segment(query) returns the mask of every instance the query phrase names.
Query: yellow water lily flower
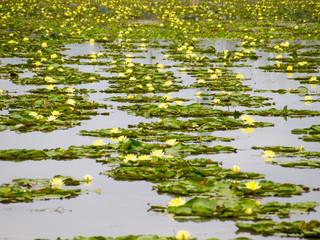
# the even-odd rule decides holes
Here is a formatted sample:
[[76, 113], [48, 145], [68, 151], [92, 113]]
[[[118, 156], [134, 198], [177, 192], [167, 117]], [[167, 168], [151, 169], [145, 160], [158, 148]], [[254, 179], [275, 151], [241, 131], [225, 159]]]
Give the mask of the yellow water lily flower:
[[164, 109], [168, 107], [168, 104], [164, 103], [159, 103], [158, 106], [159, 108]]
[[245, 121], [247, 123], [245, 124], [252, 125], [255, 121], [255, 120], [247, 115], [245, 115], [245, 114], [241, 116], [240, 119]]
[[160, 150], [153, 150], [151, 154], [151, 155], [159, 158], [163, 158], [164, 157], [164, 153], [162, 149], [158, 149]]
[[188, 240], [186, 239], [190, 238], [191, 235], [190, 232], [189, 232], [185, 230], [179, 230], [177, 234], [176, 233], [176, 238], [179, 240]]
[[236, 173], [240, 172], [240, 167], [236, 165], [235, 164], [232, 168], [232, 170], [235, 174]]
[[310, 81], [316, 81], [317, 79], [317, 77], [311, 76], [310, 79]]
[[304, 146], [302, 144], [299, 148], [299, 152], [304, 152]]
[[169, 80], [165, 82], [165, 86], [169, 87], [169, 86], [173, 84], [173, 82]]
[[245, 214], [251, 215], [253, 212], [254, 211], [250, 208], [248, 208], [245, 210]]
[[46, 48], [47, 47], [47, 43], [45, 42], [44, 41], [41, 45], [42, 48]]
[[217, 104], [218, 104], [222, 101], [220, 99], [216, 99], [216, 98], [212, 100], [212, 103]]
[[293, 66], [287, 66], [286, 70], [288, 71], [292, 71], [293, 70]]
[[179, 198], [172, 199], [168, 204], [168, 206], [175, 206], [175, 207], [183, 205], [186, 203], [186, 199], [181, 197], [177, 197]]
[[39, 116], [37, 115], [39, 114], [33, 111], [29, 112], [28, 115], [35, 117]]
[[127, 140], [127, 136], [119, 136], [118, 139], [119, 142], [125, 142]]
[[58, 111], [53, 111], [50, 113], [54, 116], [59, 116], [60, 114], [60, 112]]
[[127, 154], [124, 158], [126, 162], [129, 161], [137, 161], [137, 158], [135, 154]]
[[238, 79], [243, 79], [243, 75], [241, 74], [237, 74], [236, 77]]
[[142, 155], [138, 157], [138, 160], [143, 160], [141, 161], [146, 160], [150, 160], [151, 159], [149, 155]]
[[265, 150], [263, 153], [262, 157], [265, 158], [267, 159], [265, 160], [269, 160], [274, 158], [275, 157], [275, 153], [271, 150]]
[[255, 191], [261, 188], [261, 186], [258, 182], [252, 181], [250, 181], [245, 184], [246, 188], [250, 190]]
[[198, 98], [202, 98], [202, 92], [200, 91], [198, 92], [196, 92], [196, 97]]
[[51, 56], [51, 59], [54, 59], [58, 57], [57, 54], [53, 53], [55, 54], [51, 54], [50, 58]]
[[117, 127], [113, 128], [110, 130], [110, 133], [119, 133], [119, 128]]
[[57, 117], [52, 115], [48, 117], [47, 120], [48, 121], [55, 121]]
[[72, 99], [68, 99], [66, 102], [67, 104], [72, 105], [74, 106], [76, 102], [76, 101]]
[[86, 182], [88, 182], [92, 181], [92, 177], [93, 179], [92, 175], [87, 174], [83, 176], [83, 177]]
[[177, 144], [178, 142], [177, 143], [176, 139], [168, 139], [166, 142], [167, 145], [173, 146]]
[[178, 100], [173, 102], [175, 103], [175, 104], [179, 106], [182, 105], [183, 102]]
[[74, 88], [70, 87], [69, 86], [66, 90], [66, 92], [71, 93], [72, 93], [76, 90]]
[[100, 139], [93, 141], [94, 142], [90, 145], [99, 146], [103, 146], [105, 144], [103, 139]]
[[51, 83], [55, 82], [55, 81], [52, 77], [48, 76], [45, 76], [44, 79], [46, 82]]
[[54, 89], [54, 85], [50, 84], [51, 85], [46, 85], [46, 89], [50, 91]]
[[58, 178], [56, 177], [50, 180], [50, 182], [52, 187], [55, 188], [60, 188], [58, 189], [62, 188], [63, 184], [64, 185], [62, 178]]
[[199, 79], [198, 78], [197, 83], [205, 83], [207, 82], [203, 79]]

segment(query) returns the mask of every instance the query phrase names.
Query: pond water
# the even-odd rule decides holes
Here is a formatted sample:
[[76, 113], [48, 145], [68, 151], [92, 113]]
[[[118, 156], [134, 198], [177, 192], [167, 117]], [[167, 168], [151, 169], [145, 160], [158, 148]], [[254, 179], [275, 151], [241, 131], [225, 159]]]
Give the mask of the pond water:
[[[238, 233], [234, 221], [225, 221], [213, 220], [205, 222], [176, 222], [167, 215], [148, 211], [149, 204], [165, 206], [173, 197], [164, 194], [160, 195], [152, 189], [153, 183], [141, 181], [117, 181], [99, 173], [110, 168], [90, 159], [80, 159], [69, 161], [57, 161], [53, 160], [14, 162], [0, 161], [0, 183], [10, 182], [13, 178], [50, 178], [58, 174], [80, 178], [85, 174], [91, 174], [93, 178], [92, 185], [83, 188], [93, 191], [69, 200], [35, 201], [31, 203], [0, 204], [0, 239], [12, 239], [19, 240], [41, 238], [53, 239], [58, 237], [69, 238], [80, 235], [87, 236], [122, 236], [132, 234], [156, 234], [162, 236], [173, 236], [179, 230], [184, 229], [190, 231], [193, 237], [201, 239], [213, 238], [228, 239], [238, 237], [247, 237], [255, 239], [266, 239], [261, 236], [253, 236], [247, 233]], [[301, 184], [315, 188], [319, 187], [320, 169], [302, 169], [286, 168], [266, 163], [261, 156], [262, 150], [252, 150], [251, 146], [287, 146], [298, 147], [303, 144], [306, 151], [319, 151], [319, 143], [304, 142], [290, 131], [295, 128], [306, 128], [319, 123], [320, 117], [292, 118], [253, 116], [255, 120], [274, 123], [275, 127], [257, 128], [251, 133], [245, 133], [240, 130], [222, 131], [201, 134], [235, 138], [233, 142], [224, 143], [218, 142], [206, 143], [209, 147], [219, 144], [238, 148], [238, 153], [209, 155], [201, 155], [216, 161], [221, 161], [224, 168], [230, 168], [234, 165], [239, 165], [242, 171], [263, 173], [267, 179], [275, 182]], [[107, 109], [110, 115], [93, 116], [91, 120], [83, 121], [81, 125], [67, 130], [59, 130], [49, 133], [34, 132], [28, 133], [18, 133], [11, 131], [0, 132], [0, 149], [23, 148], [30, 149], [67, 148], [71, 145], [90, 145], [96, 138], [77, 135], [79, 131], [118, 127], [127, 128], [129, 124], [157, 121], [158, 118], [147, 119], [139, 116], [130, 115], [123, 111], [118, 111], [116, 107], [124, 104], [102, 100], [111, 96], [125, 96], [125, 94], [109, 94], [98, 92], [109, 87], [108, 81], [102, 81], [98, 83], [73, 86], [75, 88], [97, 89], [97, 93], [90, 94], [90, 100], [113, 105], [113, 109]], [[288, 79], [300, 75], [294, 72], [290, 77], [285, 73], [264, 72], [256, 67], [270, 64], [267, 57], [275, 57], [275, 53], [259, 52], [260, 60], [246, 62], [249, 67], [236, 67], [230, 68], [233, 72], [244, 74], [245, 84], [256, 90], [295, 89], [301, 86], [307, 87], [310, 93], [320, 93], [319, 85], [312, 86]], [[275, 108], [280, 109], [287, 105], [291, 109], [320, 110], [320, 102], [315, 102], [307, 106], [303, 101], [304, 97], [296, 94], [281, 94], [266, 92], [252, 92], [249, 94], [271, 98]], [[67, 45], [63, 55], [72, 56], [103, 52], [103, 46], [97, 43], [93, 45], [89, 43]], [[162, 49], [150, 49], [146, 52], [136, 54], [146, 58], [133, 58], [133, 62], [142, 63], [161, 63], [172, 66], [179, 63], [163, 59]], [[263, 198], [261, 202], [279, 201], [283, 202], [320, 201], [320, 192], [313, 191], [289, 198]], [[28, 90], [37, 88], [37, 86], [22, 86], [14, 84], [7, 79], [0, 82], [1, 88], [23, 94]], [[213, 44], [218, 51], [238, 49], [238, 41], [217, 40]], [[189, 103], [203, 101], [196, 98], [196, 92], [202, 89], [189, 89], [171, 93], [173, 97], [193, 98]], [[103, 72], [101, 66], [79, 65], [65, 65], [75, 67], [84, 72], [95, 72], [104, 76], [110, 76], [110, 73]], [[183, 85], [189, 85], [197, 80], [186, 73], [180, 73], [178, 66], [168, 69], [183, 80]], [[292, 215], [291, 220], [303, 220], [320, 219], [320, 209], [318, 205], [315, 212], [305, 215]], [[25, 62], [23, 59], [12, 58], [10, 59], [1, 59], [2, 65]], [[231, 110], [243, 110], [243, 107], [230, 107]], [[96, 188], [101, 189], [101, 195], [94, 192]], [[228, 109], [226, 106], [219, 109]], [[272, 237], [273, 240], [281, 237]], [[289, 160], [280, 158], [276, 160]]]

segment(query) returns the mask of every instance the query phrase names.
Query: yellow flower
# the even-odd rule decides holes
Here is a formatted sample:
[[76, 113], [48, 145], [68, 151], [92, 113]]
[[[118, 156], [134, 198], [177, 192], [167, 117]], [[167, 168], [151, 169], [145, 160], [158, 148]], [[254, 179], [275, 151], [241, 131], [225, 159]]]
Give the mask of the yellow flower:
[[175, 206], [175, 207], [183, 205], [186, 203], [186, 199], [184, 198], [179, 197], [179, 198], [172, 199], [168, 204], [168, 206]]
[[218, 104], [222, 101], [219, 99], [215, 99], [217, 98], [213, 99], [212, 103], [217, 104]]
[[72, 99], [68, 99], [66, 102], [67, 104], [72, 105], [74, 106], [76, 102], [76, 101]]
[[175, 104], [179, 106], [182, 105], [183, 102], [178, 100], [173, 102], [175, 103]]
[[218, 78], [217, 74], [211, 74], [210, 77], [210, 79], [217, 79]]
[[51, 117], [50, 115], [47, 119], [47, 121], [55, 121], [56, 120], [56, 116], [51, 115]]
[[70, 87], [69, 86], [66, 90], [66, 92], [71, 93], [72, 93], [76, 90], [74, 88]]
[[245, 114], [241, 116], [240, 119], [245, 121], [247, 123], [245, 124], [252, 125], [255, 121], [255, 120], [247, 115], [245, 115]]
[[299, 152], [304, 152], [304, 146], [302, 144], [299, 148]]
[[271, 150], [265, 150], [262, 156], [264, 158], [266, 158], [266, 160], [271, 160], [275, 157], [275, 153]]
[[198, 92], [196, 92], [196, 97], [198, 98], [202, 98], [202, 92], [200, 91]]
[[60, 115], [60, 112], [55, 110], [50, 113], [54, 116], [56, 116]]
[[305, 96], [304, 101], [309, 101], [313, 99], [311, 96]]
[[311, 76], [310, 81], [316, 81], [317, 79], [317, 77]]
[[165, 82], [165, 86], [169, 87], [169, 86], [173, 84], [172, 81], [169, 80]]
[[160, 63], [158, 63], [157, 66], [157, 68], [164, 68], [164, 65]]
[[34, 117], [37, 117], [39, 115], [35, 112], [32, 111], [27, 114]]
[[126, 162], [129, 161], [137, 161], [137, 159], [136, 155], [132, 154], [128, 154], [124, 157]]
[[245, 184], [246, 188], [250, 190], [255, 191], [261, 188], [261, 185], [257, 182], [253, 181], [249, 181], [251, 182], [248, 182]]
[[187, 231], [185, 230], [181, 230], [177, 232], [176, 238], [179, 240], [188, 240], [186, 239], [190, 238], [191, 234]]
[[164, 157], [164, 153], [162, 149], [158, 149], [160, 150], [156, 150], [152, 151], [151, 155], [159, 158], [163, 158]]
[[165, 103], [160, 103], [159, 102], [158, 107], [162, 109], [163, 107], [163, 109], [168, 107], [169, 106]]
[[42, 48], [46, 48], [47, 47], [47, 43], [45, 42], [44, 41], [41, 45]]
[[52, 78], [53, 77], [47, 76], [45, 78], [44, 76], [44, 80], [47, 81], [45, 82], [52, 83], [56, 81]]
[[110, 131], [110, 133], [118, 133], [119, 132], [119, 128], [117, 126], [116, 128], [112, 128]]
[[92, 177], [93, 179], [92, 175], [87, 174], [83, 176], [83, 177], [86, 182], [88, 182], [92, 181]]
[[35, 62], [34, 65], [38, 67], [39, 66], [41, 66], [41, 62]]
[[241, 74], [237, 74], [236, 77], [238, 79], [243, 79], [243, 75]]
[[93, 141], [92, 145], [95, 146], [103, 146], [105, 144], [103, 140], [104, 139], [100, 139]]
[[232, 170], [235, 174], [236, 173], [240, 172], [240, 167], [236, 165], [235, 164], [232, 168]]
[[296, 24], [294, 27], [295, 31], [296, 30], [299, 28]]
[[253, 210], [250, 208], [248, 208], [244, 211], [246, 212], [244, 213], [249, 215], [253, 213]]
[[177, 143], [176, 139], [168, 139], [166, 142], [167, 145], [173, 146], [177, 144], [178, 142]]
[[150, 160], [151, 159], [149, 155], [142, 155], [138, 157], [138, 160]]
[[54, 178], [50, 180], [51, 186], [54, 188], [61, 188], [64, 184], [62, 178]]
[[198, 79], [197, 83], [204, 83], [207, 82], [203, 79]]
[[3, 92], [2, 88], [1, 90], [0, 88], [0, 94], [4, 93]]
[[118, 136], [118, 141], [121, 142], [125, 142], [127, 138], [127, 136], [120, 136], [119, 138]]
[[57, 54], [53, 53], [55, 54], [51, 54], [50, 58], [51, 56], [51, 59], [53, 59], [57, 58]]
[[293, 70], [293, 66], [287, 66], [287, 71], [292, 71]]

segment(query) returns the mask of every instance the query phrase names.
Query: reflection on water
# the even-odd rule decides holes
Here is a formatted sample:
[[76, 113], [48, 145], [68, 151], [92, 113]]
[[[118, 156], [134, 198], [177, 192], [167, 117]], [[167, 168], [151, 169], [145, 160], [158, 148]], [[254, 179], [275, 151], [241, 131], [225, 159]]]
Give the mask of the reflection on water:
[[[69, 200], [37, 201], [31, 204], [22, 203], [9, 205], [0, 204], [1, 224], [0, 239], [31, 239], [40, 237], [53, 239], [58, 237], [71, 238], [78, 235], [91, 236], [95, 235], [114, 236], [121, 236], [131, 234], [156, 234], [164, 236], [173, 236], [178, 230], [185, 229], [191, 232], [193, 237], [204, 239], [211, 237], [226, 239], [238, 237], [252, 237], [246, 233], [236, 234], [236, 228], [233, 221], [222, 222], [214, 220], [202, 223], [182, 222], [172, 221], [168, 216], [157, 213], [148, 212], [148, 203], [155, 205], [165, 205], [171, 200], [170, 196], [157, 194], [151, 187], [155, 184], [144, 182], [118, 182], [98, 173], [109, 168], [98, 163], [93, 158], [69, 161], [28, 161], [17, 163], [0, 161], [0, 182], [3, 183], [19, 177], [46, 178], [59, 174], [80, 178], [85, 174], [91, 174], [94, 178], [88, 189], [102, 188], [101, 196], [93, 193]], [[257, 121], [272, 122], [276, 126], [271, 128], [243, 129], [199, 134], [236, 138], [231, 142], [219, 142], [205, 143], [210, 147], [218, 144], [232, 146], [238, 149], [237, 153], [230, 154], [202, 155], [216, 161], [223, 161], [223, 167], [230, 168], [234, 165], [239, 165], [243, 171], [262, 173], [266, 175], [266, 179], [283, 183], [287, 182], [306, 185], [312, 187], [319, 187], [319, 170], [287, 169], [278, 166], [265, 163], [260, 150], [252, 150], [251, 146], [262, 146], [281, 145], [298, 147], [303, 144], [307, 151], [319, 151], [319, 143], [308, 143], [291, 134], [291, 129], [309, 127], [313, 124], [319, 124], [319, 117], [283, 119], [279, 118], [252, 116]], [[22, 134], [6, 131], [0, 133], [1, 138], [0, 149], [16, 148], [37, 149], [62, 147], [66, 148], [71, 145], [87, 145], [97, 138], [78, 136], [79, 131], [118, 127], [127, 128], [128, 124], [134, 124], [144, 121], [157, 121], [157, 118], [149, 119], [134, 116], [117, 110], [116, 106], [124, 104], [103, 101], [103, 98], [113, 96], [98, 92], [108, 87], [107, 80], [98, 83], [75, 86], [79, 88], [96, 89], [97, 93], [91, 94], [90, 100], [114, 105], [114, 109], [108, 109], [109, 116], [94, 116], [90, 121], [84, 121], [82, 125], [68, 130], [61, 130], [50, 133], [43, 133], [37, 132]], [[315, 93], [319, 93], [319, 86], [312, 88], [308, 85], [301, 85], [298, 81], [289, 80], [285, 73], [264, 72], [256, 67], [269, 64], [268, 57], [275, 57], [274, 53], [259, 52], [260, 58], [256, 61], [248, 61], [251, 67], [236, 68], [230, 68], [233, 72], [242, 74], [247, 80], [243, 82], [254, 89], [285, 89], [303, 86]], [[253, 92], [249, 94], [272, 97], [276, 108], [281, 109], [287, 104], [289, 108], [302, 109], [320, 109], [318, 102], [307, 105], [300, 101], [305, 97], [293, 94], [258, 93]], [[88, 42], [83, 44], [71, 44], [61, 53], [72, 56], [103, 52], [102, 44]], [[163, 60], [162, 49], [149, 49], [145, 52], [137, 54], [146, 58], [134, 58], [133, 62], [150, 64], [161, 63], [172, 66], [178, 63], [167, 60]], [[179, 92], [172, 93], [172, 97], [192, 98], [192, 101], [184, 104], [189, 104], [193, 102], [206, 103], [211, 100], [195, 98], [196, 92], [211, 94], [216, 92], [200, 89], [185, 89]], [[320, 192], [313, 192], [290, 198], [264, 198], [263, 202], [276, 201], [291, 202], [320, 200]], [[237, 50], [238, 41], [215, 40], [202, 42], [203, 46], [213, 46], [219, 52], [226, 50]], [[188, 86], [197, 80], [175, 67], [169, 69]], [[18, 89], [20, 94], [34, 86], [16, 86], [8, 80], [1, 80], [1, 88], [9, 90]], [[79, 65], [69, 65], [85, 72], [96, 72], [104, 76], [110, 74], [101, 71], [101, 66]], [[296, 215], [290, 220], [305, 219], [319, 219], [319, 206], [316, 212], [305, 215]], [[1, 59], [3, 65], [10, 63], [22, 63], [23, 59]], [[40, 211], [44, 209], [56, 209], [60, 207], [67, 210], [62, 213], [54, 211]], [[246, 109], [242, 107], [230, 107], [230, 111]], [[299, 76], [295, 72], [292, 77]], [[279, 236], [271, 239], [281, 239]], [[217, 107], [224, 110], [228, 108]]]

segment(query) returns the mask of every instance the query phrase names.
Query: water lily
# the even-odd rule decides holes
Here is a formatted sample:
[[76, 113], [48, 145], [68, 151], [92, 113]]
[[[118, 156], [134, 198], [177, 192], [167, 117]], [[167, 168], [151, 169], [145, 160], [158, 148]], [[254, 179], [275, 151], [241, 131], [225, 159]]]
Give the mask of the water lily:
[[247, 123], [245, 124], [252, 125], [255, 121], [255, 120], [247, 115], [245, 115], [245, 114], [241, 116], [240, 119], [245, 121]]
[[118, 136], [118, 141], [121, 142], [125, 142], [127, 140], [127, 136], [120, 136], [119, 138]]
[[125, 161], [137, 161], [137, 158], [135, 154], [128, 154], [124, 157]]
[[168, 206], [175, 206], [175, 207], [183, 205], [186, 203], [186, 199], [181, 197], [177, 197], [179, 198], [175, 198], [171, 200], [168, 204]]
[[140, 155], [138, 158], [138, 160], [143, 160], [141, 161], [146, 160], [150, 160], [151, 159], [149, 155]]
[[50, 91], [54, 89], [54, 85], [50, 84], [51, 85], [46, 85], [46, 89]]
[[39, 114], [33, 111], [29, 112], [28, 115], [35, 117], [39, 116], [37, 115]]
[[212, 100], [212, 103], [217, 104], [218, 104], [222, 101], [220, 99], [216, 99], [216, 98]]
[[311, 76], [310, 79], [310, 81], [316, 81], [317, 79], [317, 77]]
[[55, 121], [57, 117], [52, 115], [48, 117], [47, 120], [48, 121]]
[[119, 128], [117, 127], [113, 128], [110, 130], [110, 133], [118, 133], [119, 132]]
[[168, 107], [168, 104], [166, 103], [159, 103], [158, 106], [159, 108], [164, 109]]
[[253, 212], [254, 211], [250, 208], [248, 208], [245, 210], [245, 214], [251, 215]]
[[304, 152], [304, 146], [302, 144], [299, 148], [299, 152]]
[[235, 164], [232, 168], [232, 170], [235, 174], [236, 173], [240, 172], [240, 167], [236, 165]]
[[238, 79], [243, 79], [243, 75], [241, 74], [237, 74], [236, 77]]
[[66, 92], [71, 93], [72, 93], [76, 90], [74, 88], [70, 87], [69, 86], [66, 90]]
[[58, 189], [62, 188], [63, 184], [64, 185], [62, 178], [58, 178], [56, 177], [50, 180], [50, 182], [52, 187], [55, 188], [60, 188]]
[[288, 71], [292, 71], [293, 70], [293, 66], [287, 66], [286, 70]]
[[84, 181], [88, 182], [92, 181], [92, 177], [93, 179], [92, 175], [87, 174], [83, 176], [84, 180]]
[[76, 101], [72, 99], [69, 99], [65, 102], [69, 105], [70, 105], [74, 106], [76, 102]]
[[189, 232], [185, 230], [179, 230], [177, 234], [176, 233], [176, 238], [179, 240], [188, 240], [186, 239], [190, 238], [191, 235], [190, 232]]
[[58, 57], [57, 54], [53, 53], [55, 54], [51, 54], [50, 58], [51, 56], [51, 59], [54, 59]]
[[45, 76], [44, 79], [46, 82], [51, 83], [55, 82], [55, 81], [52, 77], [48, 76]]
[[271, 160], [275, 157], [275, 153], [271, 150], [265, 150], [263, 153], [262, 157], [265, 158], [267, 159], [265, 160]]
[[45, 42], [44, 41], [41, 45], [42, 48], [46, 48], [47, 47], [47, 43]]
[[198, 92], [196, 92], [196, 97], [198, 98], [202, 98], [202, 92], [200, 91]]
[[169, 80], [165, 82], [165, 86], [168, 87], [173, 84], [172, 81]]
[[183, 102], [178, 100], [173, 102], [175, 103], [175, 104], [179, 106], [182, 105]]
[[197, 83], [202, 84], [200, 83], [205, 83], [207, 82], [203, 79], [199, 79], [198, 78]]
[[177, 144], [178, 142], [177, 143], [176, 139], [168, 139], [166, 142], [167, 145], [173, 146]]
[[258, 182], [252, 181], [250, 181], [246, 183], [245, 186], [246, 188], [250, 190], [255, 191], [261, 188], [261, 186]]
[[95, 146], [103, 146], [105, 144], [103, 139], [99, 139], [94, 141], [93, 141], [92, 145]]
[[164, 157], [164, 153], [162, 149], [158, 149], [160, 150], [153, 150], [151, 154], [151, 155], [159, 158], [163, 158]]

